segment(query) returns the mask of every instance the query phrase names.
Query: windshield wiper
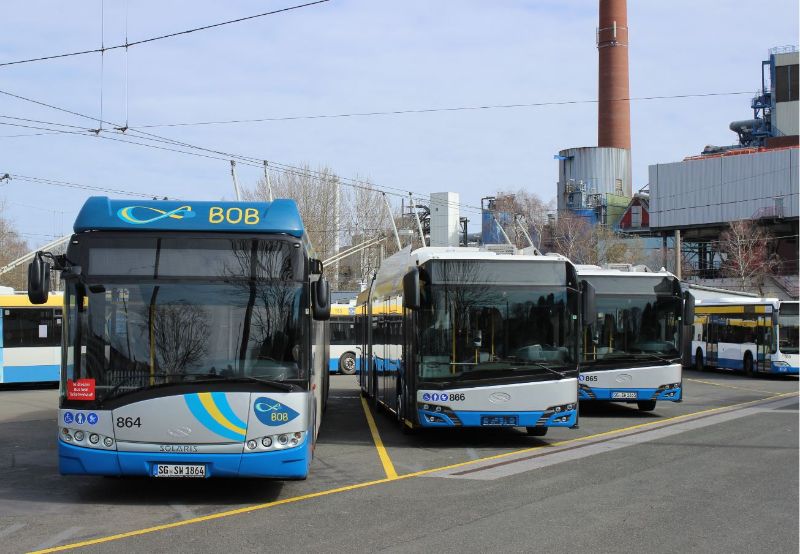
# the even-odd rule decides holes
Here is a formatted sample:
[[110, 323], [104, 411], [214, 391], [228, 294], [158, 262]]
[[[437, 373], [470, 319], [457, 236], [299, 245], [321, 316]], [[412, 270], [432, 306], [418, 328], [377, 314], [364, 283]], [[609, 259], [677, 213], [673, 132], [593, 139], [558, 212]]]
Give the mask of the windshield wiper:
[[153, 377], [163, 377], [167, 375], [166, 371], [152, 374], [152, 376], [149, 374], [142, 375], [138, 374], [132, 375], [124, 379], [117, 384], [107, 393], [103, 397], [99, 402], [104, 402], [111, 399], [123, 396], [127, 394], [135, 392], [144, 388], [151, 388], [158, 385], [148, 385], [144, 387], [138, 387], [133, 390], [123, 392], [119, 394], [114, 395], [121, 387], [129, 383], [138, 379]]
[[[542, 369], [552, 374], [559, 376], [559, 378], [565, 378], [568, 376], [566, 374], [551, 368], [545, 364], [538, 362], [530, 360], [515, 359], [511, 358], [507, 358], [498, 360], [498, 361], [503, 362], [507, 362], [514, 365], [532, 365]], [[511, 367], [512, 370], [521, 369], [518, 367]]]
[[[634, 353], [631, 353], [632, 356], [637, 357], [641, 356], [645, 356], [651, 359], [655, 359], [667, 363], [671, 363], [672, 359], [666, 358], [653, 353], [645, 352], [638, 352]], [[673, 358], [673, 359], [681, 357], [677, 356]]]
[[208, 374], [202, 375], [203, 379], [196, 379], [188, 382], [193, 383], [201, 383], [218, 382], [222, 381], [227, 382], [247, 382], [264, 384], [283, 391], [290, 392], [294, 391], [296, 386], [293, 384], [280, 381], [248, 376], [240, 376], [230, 377], [219, 375]]

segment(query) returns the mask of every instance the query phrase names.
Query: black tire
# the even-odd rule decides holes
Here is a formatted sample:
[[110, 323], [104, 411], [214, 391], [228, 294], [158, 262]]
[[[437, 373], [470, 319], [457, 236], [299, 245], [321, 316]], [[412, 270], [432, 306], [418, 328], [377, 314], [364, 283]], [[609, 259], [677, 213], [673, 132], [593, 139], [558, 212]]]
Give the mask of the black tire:
[[546, 435], [548, 431], [548, 427], [526, 427], [526, 431], [529, 436], [542, 437]]
[[749, 377], [753, 377], [753, 360], [752, 356], [750, 352], [746, 352], [743, 359], [743, 364], [744, 372], [745, 376]]
[[694, 369], [699, 372], [703, 372], [705, 369], [703, 355], [702, 350], [698, 348], [695, 356], [695, 360]]
[[650, 412], [655, 409], [657, 404], [656, 400], [647, 400], [645, 401], [638, 401], [637, 404], [639, 410], [645, 412]]
[[340, 357], [338, 367], [340, 373], [347, 375], [352, 375], [356, 373], [356, 365], [355, 354], [351, 352], [346, 352]]

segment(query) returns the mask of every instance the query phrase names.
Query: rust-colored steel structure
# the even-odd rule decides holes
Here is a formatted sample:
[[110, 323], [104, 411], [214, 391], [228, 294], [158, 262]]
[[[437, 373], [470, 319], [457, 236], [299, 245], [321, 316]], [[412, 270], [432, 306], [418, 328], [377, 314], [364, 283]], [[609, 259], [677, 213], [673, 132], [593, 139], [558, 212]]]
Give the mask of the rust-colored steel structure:
[[628, 43], [627, 0], [599, 0], [599, 24], [597, 32], [597, 43], [599, 59], [598, 124], [598, 146], [631, 149], [630, 121]]

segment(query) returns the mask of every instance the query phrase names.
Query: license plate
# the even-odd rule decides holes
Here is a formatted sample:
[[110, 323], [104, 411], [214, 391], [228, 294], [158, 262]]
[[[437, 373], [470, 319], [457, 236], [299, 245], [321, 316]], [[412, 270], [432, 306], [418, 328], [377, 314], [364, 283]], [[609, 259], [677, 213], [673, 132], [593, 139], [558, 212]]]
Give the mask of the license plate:
[[481, 426], [517, 426], [517, 416], [481, 416]]
[[153, 477], [204, 478], [206, 475], [206, 466], [202, 464], [155, 464], [153, 468]]
[[629, 391], [621, 391], [617, 392], [612, 392], [612, 399], [637, 399], [637, 392], [635, 391], [627, 392]]

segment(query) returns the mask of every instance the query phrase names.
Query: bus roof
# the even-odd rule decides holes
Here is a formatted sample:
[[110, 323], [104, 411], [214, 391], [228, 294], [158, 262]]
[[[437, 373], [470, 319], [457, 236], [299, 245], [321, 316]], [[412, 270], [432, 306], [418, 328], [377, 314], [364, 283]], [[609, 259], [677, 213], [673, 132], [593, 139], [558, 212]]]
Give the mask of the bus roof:
[[77, 217], [73, 228], [76, 233], [101, 230], [225, 231], [271, 233], [284, 233], [300, 238], [304, 236], [304, 227], [296, 202], [288, 199], [279, 199], [272, 202], [234, 202], [155, 200], [118, 200], [105, 197], [89, 197]]
[[663, 277], [677, 278], [674, 274], [664, 269], [657, 271], [649, 271], [623, 270], [615, 268], [604, 268], [594, 265], [576, 265], [576, 269], [579, 276], [610, 276], [622, 278]]

